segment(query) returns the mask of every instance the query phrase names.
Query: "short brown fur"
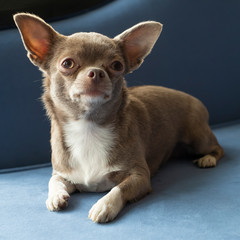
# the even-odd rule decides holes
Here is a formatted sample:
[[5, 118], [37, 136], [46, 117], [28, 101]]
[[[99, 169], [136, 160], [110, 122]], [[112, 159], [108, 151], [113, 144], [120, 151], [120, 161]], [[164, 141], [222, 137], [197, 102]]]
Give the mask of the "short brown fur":
[[[137, 69], [151, 50], [162, 30], [162, 24], [155, 22], [145, 22], [137, 25], [112, 39], [97, 33], [79, 33], [69, 36], [64, 36], [60, 34], [38, 17], [30, 14], [17, 14], [14, 18], [20, 32], [30, 60], [42, 70], [45, 77], [43, 82], [44, 88], [43, 101], [48, 115], [51, 121], [51, 137], [53, 176], [49, 183], [49, 198], [46, 204], [50, 210], [59, 210], [67, 206], [67, 201], [71, 192], [81, 188], [78, 184], [68, 181], [59, 175], [59, 173], [71, 175], [75, 169], [70, 163], [71, 153], [65, 139], [64, 128], [65, 124], [83, 119], [105, 129], [110, 125], [114, 133], [114, 145], [108, 153], [107, 166], [119, 169], [108, 172], [108, 180], [114, 183], [120, 191], [120, 200], [118, 204], [118, 190], [112, 191], [90, 211], [89, 217], [95, 222], [105, 222], [113, 220], [126, 202], [138, 200], [151, 191], [150, 177], [156, 172], [162, 163], [169, 159], [178, 143], [189, 145], [196, 154], [203, 155], [196, 161], [199, 167], [214, 167], [219, 159], [223, 156], [223, 150], [218, 143], [208, 124], [208, 112], [201, 102], [195, 98], [182, 92], [155, 86], [146, 86], [127, 88], [123, 76]], [[94, 100], [96, 94], [101, 97], [100, 103]], [[100, 206], [104, 206], [105, 211], [99, 211]], [[118, 209], [114, 209], [114, 205], [120, 205]], [[34, 32], [35, 27], [39, 32]], [[64, 186], [60, 192], [60, 186]]]

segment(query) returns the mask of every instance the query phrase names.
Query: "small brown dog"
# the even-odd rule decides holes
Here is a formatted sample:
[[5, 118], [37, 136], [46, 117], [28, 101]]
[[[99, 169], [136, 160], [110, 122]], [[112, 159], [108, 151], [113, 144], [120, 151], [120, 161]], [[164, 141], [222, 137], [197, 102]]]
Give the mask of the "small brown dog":
[[33, 64], [37, 65], [44, 74], [44, 93], [42, 98], [51, 121], [51, 141], [53, 174], [49, 183], [49, 194], [46, 202], [47, 208], [51, 211], [59, 210], [65, 208], [71, 193], [76, 190], [97, 192], [111, 190], [92, 207], [89, 213], [89, 218], [96, 222], [107, 222], [113, 220], [128, 201], [135, 201], [143, 197], [151, 191], [150, 177], [157, 171], [160, 165], [170, 157], [178, 143], [189, 145], [196, 154], [203, 155], [196, 161], [199, 167], [214, 167], [219, 159], [223, 156], [223, 151], [212, 132], [208, 124], [208, 112], [201, 102], [195, 98], [182, 92], [155, 86], [147, 86], [127, 88], [123, 76], [138, 68], [149, 53], [161, 33], [162, 25], [157, 22], [149, 21], [138, 24], [112, 39], [97, 33], [77, 33], [70, 36], [65, 36], [58, 33], [41, 19], [34, 15], [21, 13], [13, 16], [21, 34], [24, 45]]

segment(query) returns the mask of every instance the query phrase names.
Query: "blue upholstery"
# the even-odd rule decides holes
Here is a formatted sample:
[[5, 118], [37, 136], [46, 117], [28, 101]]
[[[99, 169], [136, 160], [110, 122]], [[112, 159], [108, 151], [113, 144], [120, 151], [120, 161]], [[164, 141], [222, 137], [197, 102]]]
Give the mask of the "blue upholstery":
[[[174, 239], [186, 240], [199, 239], [240, 239], [239, 223], [240, 219], [240, 194], [239, 190], [240, 174], [240, 123], [240, 102], [239, 98], [240, 88], [240, 36], [238, 24], [240, 20], [240, 2], [219, 0], [198, 1], [184, 0], [180, 1], [168, 0], [116, 0], [96, 10], [77, 16], [52, 23], [56, 30], [64, 34], [70, 34], [80, 31], [96, 31], [113, 37], [132, 25], [145, 20], [155, 20], [164, 23], [163, 32], [153, 50], [140, 69], [127, 77], [128, 86], [147, 84], [161, 85], [185, 91], [201, 99], [209, 109], [212, 125], [221, 124], [214, 131], [226, 154], [215, 169], [199, 169], [187, 160], [174, 160], [165, 165], [153, 179], [153, 193], [137, 203], [128, 205], [113, 223], [102, 225], [93, 224], [87, 217], [89, 208], [104, 194], [85, 193], [73, 195], [70, 199], [69, 208], [65, 211], [57, 213], [49, 213], [45, 206], [48, 183], [51, 173], [50, 160], [49, 123], [39, 99], [41, 95], [41, 73], [28, 60], [17, 29], [0, 31], [0, 105], [1, 111], [0, 126], [0, 174], [0, 239], [26, 240], [31, 239], [161, 239], [169, 240]], [[19, 167], [31, 168], [26, 171]]]
[[172, 161], [162, 167], [152, 181], [153, 189], [152, 193], [137, 203], [127, 205], [114, 222], [102, 225], [96, 224], [87, 218], [89, 209], [105, 193], [77, 193], [72, 195], [69, 202], [69, 206], [66, 210], [59, 212], [49, 212], [45, 206], [45, 201], [47, 197], [47, 187], [51, 171], [50, 167], [4, 174], [0, 175], [1, 193], [0, 224], [1, 228], [0, 239], [23, 240], [68, 239], [75, 240], [79, 239], [94, 240], [98, 239], [109, 240], [133, 239], [140, 240], [152, 239], [173, 240], [214, 240], [227, 239], [236, 240], [240, 238], [240, 231], [239, 227], [240, 217], [239, 177], [240, 165], [239, 157], [240, 153], [240, 124], [218, 129], [214, 131], [226, 151], [226, 155], [216, 168], [210, 169], [200, 169], [194, 166], [191, 161], [183, 160]]

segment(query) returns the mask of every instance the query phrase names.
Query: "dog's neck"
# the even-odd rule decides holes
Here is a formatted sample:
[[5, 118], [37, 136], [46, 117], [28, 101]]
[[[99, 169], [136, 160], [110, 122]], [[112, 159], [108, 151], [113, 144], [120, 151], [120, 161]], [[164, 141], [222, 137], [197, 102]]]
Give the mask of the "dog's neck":
[[90, 105], [87, 107], [80, 104], [77, 107], [75, 103], [70, 107], [68, 106], [64, 108], [60, 106], [56, 102], [51, 95], [50, 90], [50, 79], [47, 75], [44, 80], [43, 84], [44, 88], [44, 92], [42, 98], [44, 105], [46, 109], [47, 113], [51, 120], [56, 120], [59, 124], [63, 124], [67, 122], [74, 121], [81, 119], [86, 119], [84, 120], [91, 121], [102, 126], [110, 124], [117, 121], [127, 103], [128, 99], [128, 92], [125, 79], [122, 79], [119, 83], [120, 86], [116, 86], [113, 91], [111, 100], [102, 104], [92, 107]]

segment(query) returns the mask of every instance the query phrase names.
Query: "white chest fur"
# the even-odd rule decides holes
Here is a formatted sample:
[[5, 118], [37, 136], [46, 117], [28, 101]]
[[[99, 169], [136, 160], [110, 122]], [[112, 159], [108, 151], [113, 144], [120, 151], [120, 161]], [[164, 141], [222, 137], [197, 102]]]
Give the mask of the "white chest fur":
[[66, 124], [63, 129], [64, 131], [64, 137], [66, 145], [69, 149], [70, 153], [69, 165], [70, 164], [73, 170], [70, 174], [60, 173], [63, 177], [72, 182], [80, 186], [81, 190], [96, 191], [104, 191], [111, 188], [115, 185], [110, 182], [107, 176], [108, 173], [115, 170], [108, 165], [109, 153], [114, 144], [115, 137], [111, 126], [103, 127], [89, 121], [80, 119], [82, 120], [73, 121]]

